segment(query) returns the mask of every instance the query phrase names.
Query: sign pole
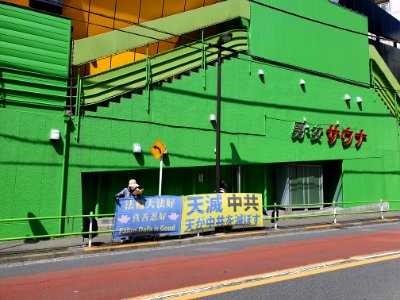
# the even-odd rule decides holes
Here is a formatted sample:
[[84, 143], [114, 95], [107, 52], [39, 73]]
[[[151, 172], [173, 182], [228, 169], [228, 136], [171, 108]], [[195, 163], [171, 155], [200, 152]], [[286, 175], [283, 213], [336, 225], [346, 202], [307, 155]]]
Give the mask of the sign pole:
[[159, 180], [159, 196], [161, 196], [161, 192], [162, 180], [162, 176], [163, 160], [163, 155], [161, 155], [160, 160], [160, 165]]
[[166, 153], [167, 149], [163, 143], [158, 139], [156, 141], [150, 149], [150, 151], [156, 159], [160, 159], [160, 164], [159, 183], [159, 196], [161, 196], [162, 178], [163, 158], [163, 154]]

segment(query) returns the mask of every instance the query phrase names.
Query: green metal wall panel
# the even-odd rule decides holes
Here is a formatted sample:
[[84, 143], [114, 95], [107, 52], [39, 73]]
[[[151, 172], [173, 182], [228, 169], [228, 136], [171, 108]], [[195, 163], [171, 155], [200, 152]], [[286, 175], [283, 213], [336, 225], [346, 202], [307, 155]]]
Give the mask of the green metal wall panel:
[[307, 1], [287, 0], [277, 1], [265, 0], [251, 2], [251, 19], [250, 36], [251, 54], [257, 56], [315, 71], [327, 73], [335, 76], [365, 83], [369, 82], [368, 68], [367, 29], [367, 19], [331, 3], [326, 0], [311, 0]]
[[1, 54], [0, 59], [1, 64], [11, 67], [15, 67], [47, 74], [61, 76], [68, 76], [68, 71], [70, 50], [71, 30], [71, 24], [70, 20], [65, 19], [6, 4], [1, 3], [0, 6], [0, 13], [2, 16], [0, 43]]
[[[273, 174], [267, 165], [280, 162], [343, 161], [343, 201], [368, 201], [375, 202], [380, 199], [399, 199], [400, 169], [399, 155], [400, 143], [396, 121], [374, 90], [282, 68], [256, 63], [248, 63], [246, 55], [236, 59], [224, 61], [222, 68], [222, 118], [221, 159], [225, 178], [229, 176], [229, 165], [243, 165], [242, 182], [242, 192], [263, 192], [271, 205], [274, 187]], [[98, 107], [97, 112], [87, 112], [81, 123], [81, 134], [79, 144], [75, 140], [77, 128], [72, 128], [68, 172], [65, 211], [67, 215], [76, 215], [91, 209], [101, 213], [113, 212], [114, 202], [113, 195], [123, 188], [131, 177], [137, 179], [149, 195], [158, 192], [158, 174], [159, 162], [148, 151], [156, 139], [161, 139], [168, 148], [168, 155], [165, 161], [163, 194], [170, 194], [213, 191], [215, 171], [215, 130], [209, 120], [209, 115], [216, 112], [216, 66], [210, 66], [207, 70], [207, 84], [204, 90], [202, 74], [196, 72], [152, 90], [149, 99], [144, 95], [133, 94], [131, 98], [123, 98], [120, 103], [110, 103], [110, 107]], [[2, 109], [1, 114], [0, 137], [1, 143], [8, 146], [0, 148], [0, 162], [4, 187], [0, 202], [2, 206], [10, 200], [17, 205], [12, 211], [0, 210], [0, 217], [16, 216], [20, 213], [29, 211], [36, 215], [59, 215], [61, 202], [62, 144], [65, 140], [56, 145], [47, 140], [50, 128], [60, 128], [64, 137], [61, 120], [46, 114], [29, 112], [23, 113]], [[324, 129], [339, 120], [341, 129], [348, 126], [355, 131], [362, 129], [369, 135], [358, 151], [353, 144], [346, 150], [339, 139], [333, 147], [328, 145], [325, 132], [320, 143], [312, 144], [306, 137], [303, 142], [292, 141], [291, 135], [295, 121], [303, 121], [305, 116], [310, 125], [320, 124]], [[133, 143], [140, 143], [144, 152], [136, 157], [132, 152]], [[28, 180], [34, 199], [17, 192], [24, 189]], [[57, 224], [46, 224], [42, 226], [51, 233]], [[344, 100], [344, 94], [351, 94], [352, 100], [348, 106]], [[70, 232], [77, 223], [65, 223], [65, 229]], [[305, 78], [306, 87], [303, 91], [299, 85], [299, 78]], [[361, 107], [355, 103], [356, 96], [362, 97], [364, 101]], [[262, 81], [257, 73], [260, 68], [265, 71], [265, 77]], [[204, 183], [197, 182], [197, 177], [200, 172], [204, 175]], [[33, 124], [34, 132], [33, 136], [29, 124]], [[25, 233], [30, 227], [19, 229]], [[13, 122], [19, 123], [19, 127], [14, 127]], [[25, 154], [35, 152], [32, 156]]]
[[3, 107], [10, 107], [10, 104], [23, 105], [27, 104], [44, 106], [62, 110], [65, 106], [68, 87], [69, 64], [70, 56], [71, 22], [66, 19], [37, 12], [19, 7], [0, 3], [1, 20], [0, 37], [0, 68], [2, 80], [2, 89], [1, 98]]
[[[122, 98], [120, 102], [110, 102], [108, 107], [98, 107], [96, 112], [86, 111], [79, 124], [75, 116], [70, 138], [71, 146], [64, 149], [69, 142], [62, 116], [40, 109], [26, 111], [0, 108], [0, 173], [3, 191], [0, 195], [0, 218], [35, 216], [77, 215], [92, 210], [103, 213], [114, 211], [114, 194], [126, 186], [128, 180], [135, 177], [144, 188], [147, 195], [158, 192], [158, 174], [159, 162], [148, 151], [156, 139], [161, 139], [168, 148], [168, 154], [164, 161], [164, 194], [213, 192], [215, 171], [215, 129], [209, 119], [210, 114], [216, 114], [216, 96], [217, 68], [209, 65], [204, 74], [202, 70], [153, 88], [149, 93]], [[246, 54], [226, 61], [222, 65], [222, 125], [221, 150], [222, 175], [229, 183], [230, 165], [242, 165], [242, 192], [262, 192], [272, 204], [274, 191], [274, 163], [343, 161], [343, 201], [376, 201], [380, 199], [400, 200], [400, 152], [399, 126], [377, 93], [372, 89], [312, 74], [254, 61]], [[339, 120], [341, 130], [349, 126], [355, 133], [362, 129], [369, 136], [360, 149], [356, 149], [353, 142], [349, 148], [342, 147], [340, 138], [333, 146], [328, 145], [325, 129]], [[59, 230], [58, 221], [42, 222], [13, 226], [11, 233], [0, 226], [0, 236], [39, 233], [53, 233]], [[311, 143], [307, 135], [302, 142], [291, 140], [294, 122], [302, 122], [305, 118], [311, 126], [320, 125], [325, 130], [320, 143]], [[368, 68], [360, 67], [356, 61], [350, 78], [369, 77]], [[56, 143], [49, 140], [49, 131], [54, 128], [61, 130], [62, 139]], [[71, 221], [64, 224], [65, 231], [78, 231], [81, 224]], [[140, 143], [144, 152], [134, 156], [132, 148], [133, 143]], [[303, 52], [296, 52], [281, 54], [286, 60], [296, 58]], [[324, 66], [334, 74], [340, 71], [326, 62]], [[46, 76], [42, 76], [39, 83], [53, 85]], [[252, 35], [250, 46], [260, 49]], [[24, 73], [8, 79], [23, 80]], [[63, 170], [63, 159], [68, 156], [67, 168]], [[203, 174], [204, 183], [197, 182], [199, 173]], [[355, 101], [358, 95], [364, 102], [359, 106]], [[66, 195], [63, 199], [63, 178], [65, 178]], [[302, 90], [299, 79], [305, 79], [306, 85]], [[344, 94], [349, 94], [352, 99], [346, 104]], [[288, 35], [277, 35], [282, 43]], [[258, 75], [259, 69], [265, 70], [263, 78]], [[271, 43], [274, 52], [281, 46]], [[365, 49], [360, 46], [361, 54], [369, 49], [365, 44]], [[310, 56], [303, 61], [314, 64]], [[288, 5], [289, 1], [281, 1], [282, 5]], [[26, 97], [32, 97], [32, 89]], [[77, 142], [77, 131], [81, 136]]]
[[[263, 185], [260, 181], [263, 165], [278, 162], [296, 162], [344, 160], [344, 201], [377, 201], [377, 197], [396, 199], [400, 197], [399, 192], [390, 182], [400, 183], [400, 176], [393, 168], [399, 168], [399, 163], [394, 157], [399, 155], [399, 139], [396, 133], [398, 129], [395, 120], [374, 90], [320, 77], [257, 63], [248, 64], [245, 57], [224, 62], [222, 88], [222, 151], [221, 156], [223, 165], [249, 165], [244, 171], [243, 182], [263, 193], [271, 193], [273, 187], [269, 181], [267, 191], [263, 191]], [[203, 90], [202, 73], [192, 73], [187, 77], [153, 89], [148, 100], [145, 94], [122, 99], [121, 103], [111, 103], [109, 107], [98, 107], [97, 112], [87, 113], [81, 124], [81, 144], [72, 148], [74, 160], [83, 157], [91, 164], [82, 167], [82, 171], [91, 172], [131, 170], [133, 178], [141, 179], [141, 169], [158, 168], [158, 163], [149, 152], [152, 143], [159, 137], [168, 147], [169, 164], [166, 168], [182, 168], [174, 172], [185, 172], [184, 168], [201, 166], [214, 168], [215, 131], [209, 120], [209, 115], [215, 113], [216, 83], [216, 67], [209, 67], [207, 75], [207, 89]], [[330, 124], [335, 124], [339, 120], [340, 130], [350, 127], [355, 133], [362, 129], [369, 135], [358, 151], [354, 145], [346, 149], [341, 144], [340, 138], [334, 146], [328, 146], [325, 131]], [[306, 137], [303, 142], [294, 142], [290, 138], [295, 120], [301, 122], [305, 117], [311, 126], [322, 125], [324, 132], [321, 143], [312, 144]], [[144, 155], [136, 157], [132, 154], [132, 143], [141, 143]], [[156, 174], [152, 180], [144, 179], [151, 192], [157, 189], [158, 178]], [[376, 156], [372, 162], [353, 167], [352, 163]], [[306, 87], [303, 91], [299, 85], [300, 78], [306, 79]], [[265, 79], [261, 80], [257, 72], [261, 67], [265, 72]], [[344, 100], [345, 93], [351, 95], [352, 100], [348, 106]], [[114, 191], [126, 183], [121, 176], [121, 182], [114, 185]], [[355, 101], [358, 95], [365, 100], [360, 107]], [[150, 112], [146, 111], [150, 100]], [[106, 198], [112, 199], [112, 191]], [[386, 174], [383, 178], [379, 177], [382, 172]], [[81, 172], [77, 168], [76, 177]], [[165, 186], [167, 194], [170, 186]], [[212, 174], [208, 180], [213, 182]], [[359, 186], [363, 192], [357, 192]], [[385, 161], [393, 161], [386, 165]], [[382, 144], [387, 151], [383, 151]]]
[[[59, 116], [38, 111], [34, 112], [30, 111], [24, 112], [11, 109], [0, 109], [0, 160], [0, 180], [2, 184], [2, 191], [0, 195], [0, 218], [25, 218], [31, 216], [50, 216], [59, 215], [59, 210], [61, 194], [62, 154], [63, 139], [56, 142], [50, 142], [50, 129], [63, 129], [63, 121]], [[42, 223], [38, 221], [13, 223], [9, 226], [0, 225], [0, 237], [38, 234], [57, 233], [59, 229], [59, 220], [53, 220]]]

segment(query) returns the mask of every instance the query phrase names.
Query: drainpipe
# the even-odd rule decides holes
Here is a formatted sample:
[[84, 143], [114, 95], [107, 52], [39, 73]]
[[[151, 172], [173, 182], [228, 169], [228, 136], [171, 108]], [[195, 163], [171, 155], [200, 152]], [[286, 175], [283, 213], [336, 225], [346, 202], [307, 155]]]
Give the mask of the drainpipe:
[[[69, 125], [72, 118], [68, 115], [64, 115], [64, 126], [63, 149], [63, 161], [62, 166], [61, 183], [61, 187], [60, 210], [60, 217], [61, 217], [65, 215], [66, 193], [67, 182], [68, 170], [69, 148], [70, 139], [69, 132]], [[59, 234], [64, 233], [65, 229], [65, 219], [60, 218], [59, 222]]]
[[206, 59], [207, 61], [206, 52], [206, 48], [204, 36], [204, 30], [202, 30], [202, 63], [203, 81], [203, 89], [206, 90]]
[[81, 71], [80, 67], [78, 68], [77, 87], [77, 91], [76, 104], [75, 102], [76, 108], [77, 123], [76, 126], [76, 140], [79, 144], [80, 134], [81, 111], [81, 107], [82, 87], [82, 81], [80, 73]]

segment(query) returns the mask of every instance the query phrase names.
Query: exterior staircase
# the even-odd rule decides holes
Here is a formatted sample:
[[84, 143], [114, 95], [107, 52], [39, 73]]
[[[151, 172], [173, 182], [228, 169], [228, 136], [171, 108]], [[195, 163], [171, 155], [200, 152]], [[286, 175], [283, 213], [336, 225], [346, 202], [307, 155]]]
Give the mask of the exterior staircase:
[[370, 52], [371, 66], [371, 70], [373, 77], [373, 85], [375, 90], [383, 101], [386, 106], [391, 113], [396, 119], [397, 123], [400, 123], [400, 85], [383, 60], [373, 45], [370, 45], [369, 48]]
[[[121, 97], [130, 98], [132, 94], [141, 94], [145, 91], [151, 90], [153, 86], [161, 86], [165, 83], [174, 80], [179, 79], [183, 76], [190, 75], [191, 72], [197, 72], [201, 69], [205, 69], [207, 65], [215, 63], [218, 58], [218, 47], [216, 46], [219, 36], [214, 36], [203, 41], [199, 41], [176, 48], [139, 61], [100, 73], [83, 77], [78, 84], [78, 101], [84, 110], [95, 111], [97, 106], [107, 106], [109, 102], [118, 102]], [[248, 50], [248, 45], [247, 30], [232, 30], [232, 40], [224, 45], [221, 54], [224, 60], [237, 54]]]

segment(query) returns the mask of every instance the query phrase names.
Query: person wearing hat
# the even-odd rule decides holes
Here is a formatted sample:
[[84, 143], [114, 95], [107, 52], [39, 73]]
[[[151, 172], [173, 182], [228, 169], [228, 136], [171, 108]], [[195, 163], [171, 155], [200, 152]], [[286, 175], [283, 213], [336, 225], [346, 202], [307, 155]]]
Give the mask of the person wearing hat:
[[[143, 192], [144, 189], [139, 189], [139, 183], [138, 185], [135, 179], [131, 179], [130, 181], [129, 179], [128, 187], [123, 189], [123, 190], [115, 195], [116, 206], [117, 205], [119, 205], [119, 199], [124, 198], [130, 198], [132, 197], [137, 198], [141, 196]], [[121, 243], [123, 243], [127, 242], [131, 240], [133, 241], [133, 236], [129, 237], [121, 238]]]
[[135, 179], [131, 179], [128, 184], [128, 187], [123, 189], [123, 190], [115, 195], [115, 200], [118, 202], [120, 198], [127, 198], [134, 197], [138, 197], [142, 195], [144, 189], [139, 189], [139, 183], [138, 185]]

